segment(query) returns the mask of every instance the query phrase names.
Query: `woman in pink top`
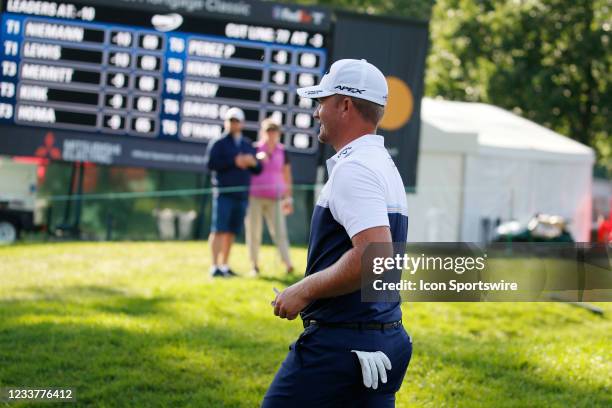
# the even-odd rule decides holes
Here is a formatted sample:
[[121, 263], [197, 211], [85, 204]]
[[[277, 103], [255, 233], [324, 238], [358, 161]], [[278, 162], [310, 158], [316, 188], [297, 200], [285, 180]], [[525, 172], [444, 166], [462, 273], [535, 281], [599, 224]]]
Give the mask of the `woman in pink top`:
[[277, 246], [288, 273], [292, 273], [293, 269], [289, 254], [289, 244], [285, 216], [293, 212], [292, 187], [291, 167], [283, 145], [279, 142], [281, 133], [280, 124], [269, 118], [262, 121], [258, 141], [255, 145], [257, 152], [256, 158], [263, 164], [262, 173], [251, 177], [249, 201], [245, 222], [246, 241], [252, 266], [252, 274], [259, 274], [258, 256], [262, 233], [262, 217], [265, 218], [269, 233]]

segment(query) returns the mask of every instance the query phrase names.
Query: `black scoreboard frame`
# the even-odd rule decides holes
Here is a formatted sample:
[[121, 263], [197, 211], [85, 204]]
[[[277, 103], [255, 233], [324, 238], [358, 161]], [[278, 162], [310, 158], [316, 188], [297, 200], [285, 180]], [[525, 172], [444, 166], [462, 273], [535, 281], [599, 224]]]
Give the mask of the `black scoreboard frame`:
[[[18, 56], [20, 63], [14, 81], [13, 123], [0, 119], [0, 154], [41, 157], [56, 160], [204, 172], [206, 142], [222, 133], [222, 110], [239, 105], [247, 114], [246, 135], [255, 139], [258, 121], [271, 114], [281, 115], [285, 132], [283, 140], [291, 156], [295, 183], [315, 183], [317, 167], [330, 152], [321, 147], [316, 140], [317, 126], [311, 118], [313, 106], [304, 106], [295, 94], [295, 88], [317, 82], [332, 61], [338, 58], [366, 58], [387, 73], [387, 66], [395, 61], [380, 61], [380, 49], [397, 48], [398, 44], [381, 44], [373, 37], [351, 48], [350, 43], [358, 16], [318, 7], [245, 0], [89, 0], [54, 2], [23, 0], [1, 0], [0, 15], [7, 16], [9, 2], [13, 10], [26, 9], [31, 13], [21, 19], [44, 24], [52, 15], [40, 15], [43, 4], [56, 4], [69, 19], [55, 20], [67, 25], [83, 27], [82, 38], [105, 43], [73, 47], [66, 41], [41, 40], [21, 37]], [[394, 132], [389, 144], [407, 187], [416, 184], [416, 165], [420, 119], [415, 115], [404, 129]], [[48, 75], [37, 56], [57, 53], [60, 46], [63, 57], [73, 58], [73, 63], [47, 63], [71, 68], [85, 79], [88, 72], [100, 72], [99, 87], [60, 86], [46, 83], [42, 93], [37, 79]], [[416, 56], [418, 67], [406, 79], [415, 94], [415, 113], [419, 113], [425, 51]], [[151, 23], [153, 15], [159, 15], [172, 25], [172, 16], [181, 16], [179, 29], [159, 33], [157, 45], [144, 49], [143, 44], [154, 45]], [[167, 107], [173, 96], [167, 93], [174, 74], [168, 72], [170, 60], [181, 66], [183, 75], [177, 74], [182, 87], [171, 112]], [[405, 21], [406, 26], [426, 34], [419, 39], [419, 49], [427, 49], [427, 25]], [[36, 100], [39, 93], [56, 104], [47, 109], [45, 102], [17, 102], [17, 94]], [[388, 23], [384, 19], [361, 16], [360, 25], [376, 24], [379, 32]], [[115, 43], [119, 32], [132, 33], [128, 52]], [[216, 55], [206, 40], [226, 46], [220, 53], [233, 52], [227, 61]], [[289, 63], [279, 68], [273, 57], [280, 50], [288, 50]], [[182, 54], [172, 54], [169, 41], [184, 38]], [[113, 80], [126, 85], [128, 91], [105, 91]], [[217, 78], [206, 78], [198, 82], [192, 72], [216, 72]], [[91, 58], [101, 60], [98, 71], [78, 58]], [[69, 121], [70, 126], [46, 125], [44, 120]], [[195, 95], [185, 95], [187, 80], [197, 84], [189, 87]], [[7, 105], [6, 93], [0, 88], [0, 105]], [[84, 105], [70, 104], [70, 98], [81, 97]], [[0, 83], [7, 82], [5, 72], [0, 66]], [[236, 95], [253, 97], [252, 101], [233, 99]], [[127, 66], [112, 66], [117, 61], [126, 64], [126, 54], [130, 58]], [[1, 28], [4, 38], [9, 38], [4, 22]], [[202, 42], [202, 55], [198, 55], [197, 41]], [[213, 97], [209, 97], [211, 85], [217, 86]], [[279, 78], [288, 82], [278, 85], [273, 82]], [[185, 138], [199, 132], [200, 139]], [[32, 26], [31, 34], [44, 28]], [[220, 38], [229, 33], [234, 37], [229, 40]], [[258, 49], [265, 60], [258, 62]], [[1, 44], [3, 53], [8, 52], [5, 44]], [[2, 61], [10, 60], [10, 56], [3, 55]], [[56, 75], [68, 73], [50, 70]]]

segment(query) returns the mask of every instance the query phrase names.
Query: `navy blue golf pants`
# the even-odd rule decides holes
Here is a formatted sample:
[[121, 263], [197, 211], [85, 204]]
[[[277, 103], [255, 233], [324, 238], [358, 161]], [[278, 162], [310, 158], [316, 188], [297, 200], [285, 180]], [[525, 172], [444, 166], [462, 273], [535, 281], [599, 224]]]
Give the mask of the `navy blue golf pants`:
[[[361, 330], [321, 327], [314, 325], [307, 328], [289, 348], [289, 352], [276, 375], [263, 400], [262, 408], [336, 407], [347, 408], [367, 407], [386, 408], [395, 406], [395, 393], [399, 390], [408, 366], [412, 352], [412, 342], [403, 327], [381, 330]], [[387, 371], [388, 382], [384, 384], [379, 381], [378, 390], [364, 387], [361, 368], [358, 358], [351, 350], [368, 351], [383, 351], [389, 358], [392, 364], [392, 369]]]

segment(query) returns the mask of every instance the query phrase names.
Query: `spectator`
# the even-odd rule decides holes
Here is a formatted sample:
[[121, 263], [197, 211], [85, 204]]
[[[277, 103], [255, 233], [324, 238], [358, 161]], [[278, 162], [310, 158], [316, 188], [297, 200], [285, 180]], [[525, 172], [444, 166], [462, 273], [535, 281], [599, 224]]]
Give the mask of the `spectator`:
[[259, 275], [258, 255], [262, 233], [262, 217], [265, 218], [269, 233], [279, 250], [281, 258], [286, 267], [287, 273], [291, 273], [293, 269], [289, 253], [289, 244], [285, 216], [293, 212], [291, 166], [283, 145], [279, 142], [281, 131], [280, 124], [269, 118], [261, 123], [259, 139], [255, 146], [257, 150], [256, 158], [261, 161], [263, 168], [261, 173], [251, 178], [249, 205], [245, 221], [246, 239], [252, 268], [251, 275]]
[[250, 183], [251, 173], [256, 174], [261, 172], [262, 167], [255, 157], [256, 152], [250, 140], [246, 140], [242, 135], [242, 130], [245, 118], [242, 110], [238, 108], [230, 108], [225, 115], [225, 134], [215, 141], [210, 143], [207, 153], [207, 168], [212, 171], [212, 185], [214, 186], [212, 210], [211, 232], [209, 238], [212, 257], [211, 262], [211, 276], [216, 277], [229, 277], [237, 275], [228, 267], [228, 261], [230, 250], [236, 236], [240, 231], [248, 204], [248, 187]]

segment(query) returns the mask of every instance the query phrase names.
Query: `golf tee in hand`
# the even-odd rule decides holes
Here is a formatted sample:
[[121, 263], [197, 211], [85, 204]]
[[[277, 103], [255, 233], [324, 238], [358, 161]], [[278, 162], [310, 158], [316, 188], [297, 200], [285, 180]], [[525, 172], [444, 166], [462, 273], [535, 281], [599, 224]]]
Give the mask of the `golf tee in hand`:
[[280, 293], [280, 292], [277, 288], [273, 287], [273, 291], [274, 291], [276, 295], [274, 300], [271, 303], [272, 306], [275, 306], [276, 302], [276, 299]]

